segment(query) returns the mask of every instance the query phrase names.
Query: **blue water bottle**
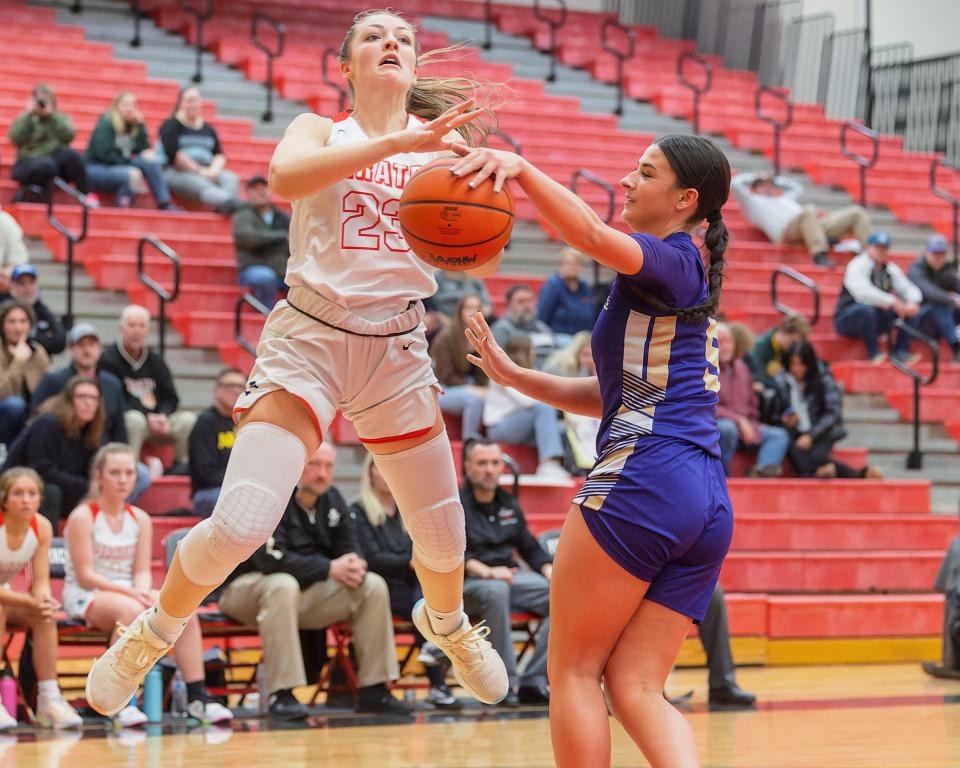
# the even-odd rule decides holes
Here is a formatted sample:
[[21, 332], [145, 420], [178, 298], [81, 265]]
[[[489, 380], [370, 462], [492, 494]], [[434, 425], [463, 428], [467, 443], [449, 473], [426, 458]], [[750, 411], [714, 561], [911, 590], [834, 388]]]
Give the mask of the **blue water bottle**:
[[161, 722], [163, 717], [163, 708], [162, 704], [163, 694], [163, 685], [162, 674], [158, 665], [154, 665], [146, 675], [143, 688], [143, 711], [150, 722]]

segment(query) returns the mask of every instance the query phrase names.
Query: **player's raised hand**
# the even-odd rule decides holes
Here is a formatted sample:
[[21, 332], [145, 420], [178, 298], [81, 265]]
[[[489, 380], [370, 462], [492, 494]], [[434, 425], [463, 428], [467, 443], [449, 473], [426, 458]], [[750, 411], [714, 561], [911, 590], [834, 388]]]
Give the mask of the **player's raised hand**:
[[494, 338], [487, 323], [482, 314], [478, 312], [469, 318], [465, 334], [469, 342], [477, 354], [466, 354], [467, 360], [482, 370], [490, 380], [505, 386], [510, 386], [514, 375], [519, 368], [506, 354]]
[[451, 143], [447, 138], [451, 132], [481, 116], [481, 111], [475, 109], [476, 99], [471, 97], [465, 101], [452, 107], [436, 118], [428, 122], [395, 133], [395, 139], [398, 152], [437, 152], [450, 149]]
[[476, 173], [469, 183], [470, 187], [475, 187], [489, 177], [493, 177], [495, 191], [500, 192], [506, 180], [516, 178], [523, 170], [524, 161], [520, 156], [512, 152], [484, 147], [472, 148], [462, 143], [454, 143], [449, 147], [462, 158], [450, 168], [451, 172], [458, 176], [466, 176], [472, 173]]

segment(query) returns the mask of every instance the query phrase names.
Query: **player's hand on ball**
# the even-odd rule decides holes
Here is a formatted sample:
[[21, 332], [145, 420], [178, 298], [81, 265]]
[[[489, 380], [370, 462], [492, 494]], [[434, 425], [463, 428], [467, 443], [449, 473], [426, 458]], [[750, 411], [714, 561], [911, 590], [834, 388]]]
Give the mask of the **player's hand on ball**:
[[451, 143], [446, 138], [451, 132], [479, 117], [482, 113], [474, 109], [475, 99], [471, 98], [449, 109], [433, 120], [398, 132], [394, 136], [397, 152], [439, 152], [451, 149]]
[[490, 380], [505, 386], [510, 386], [514, 372], [519, 368], [506, 354], [494, 338], [487, 323], [482, 314], [478, 312], [468, 320], [468, 327], [465, 331], [465, 335], [477, 354], [467, 354], [467, 360], [482, 370]]
[[469, 183], [469, 187], [475, 187], [486, 179], [492, 176], [494, 181], [494, 190], [499, 193], [506, 180], [518, 177], [523, 169], [523, 159], [518, 155], [512, 152], [481, 147], [473, 148], [461, 143], [453, 143], [450, 148], [462, 158], [451, 167], [451, 172], [458, 176], [466, 176], [471, 173], [476, 173]]

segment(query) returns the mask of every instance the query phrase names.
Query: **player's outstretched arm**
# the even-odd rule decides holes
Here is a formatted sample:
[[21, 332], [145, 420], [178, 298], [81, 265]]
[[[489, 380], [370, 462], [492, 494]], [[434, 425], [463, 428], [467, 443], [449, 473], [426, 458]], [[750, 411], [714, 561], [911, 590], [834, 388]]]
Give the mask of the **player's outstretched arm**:
[[496, 341], [483, 315], [478, 312], [470, 318], [465, 333], [469, 342], [478, 354], [467, 354], [468, 361], [482, 369], [488, 378], [504, 386], [510, 387], [528, 396], [564, 411], [598, 418], [603, 414], [598, 377], [564, 377], [520, 367], [509, 358]]

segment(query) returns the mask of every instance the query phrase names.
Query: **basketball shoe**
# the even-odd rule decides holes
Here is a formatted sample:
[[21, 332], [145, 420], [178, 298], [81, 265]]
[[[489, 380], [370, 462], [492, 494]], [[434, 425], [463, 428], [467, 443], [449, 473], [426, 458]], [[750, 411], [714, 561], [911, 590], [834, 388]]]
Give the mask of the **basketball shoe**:
[[424, 637], [439, 648], [450, 660], [454, 675], [460, 685], [472, 696], [483, 703], [494, 704], [502, 700], [509, 690], [508, 676], [503, 661], [486, 638], [491, 630], [481, 622], [473, 627], [464, 615], [460, 629], [449, 635], [440, 635], [434, 631], [430, 622], [425, 601], [421, 599], [415, 605], [412, 612], [412, 621]]

